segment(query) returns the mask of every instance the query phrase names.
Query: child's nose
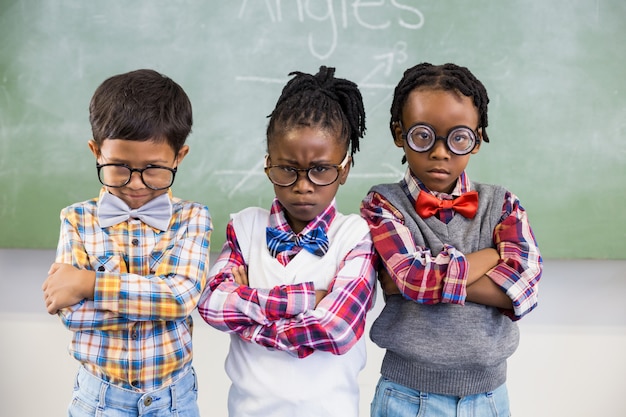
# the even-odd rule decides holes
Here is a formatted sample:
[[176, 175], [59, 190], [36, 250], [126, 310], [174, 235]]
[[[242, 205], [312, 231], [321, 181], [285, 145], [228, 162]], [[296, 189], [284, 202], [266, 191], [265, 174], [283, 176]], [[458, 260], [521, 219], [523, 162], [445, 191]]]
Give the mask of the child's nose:
[[308, 192], [312, 190], [315, 186], [308, 177], [308, 173], [304, 171], [300, 171], [296, 180], [292, 187], [294, 191], [301, 192]]
[[446, 159], [450, 157], [450, 152], [444, 140], [436, 140], [434, 145], [432, 149], [430, 151], [430, 157], [433, 158], [442, 159]]
[[138, 188], [142, 188], [145, 186], [142, 179], [141, 174], [140, 172], [134, 171], [136, 172], [131, 172], [130, 180], [128, 184], [126, 186], [128, 187], [137, 189]]

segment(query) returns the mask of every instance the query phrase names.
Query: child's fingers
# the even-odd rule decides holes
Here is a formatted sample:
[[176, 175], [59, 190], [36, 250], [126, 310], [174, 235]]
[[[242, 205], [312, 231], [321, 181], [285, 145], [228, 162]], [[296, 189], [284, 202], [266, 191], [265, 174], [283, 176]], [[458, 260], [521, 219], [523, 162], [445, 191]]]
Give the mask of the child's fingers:
[[44, 284], [45, 288], [43, 288], [44, 292], [43, 296], [44, 300], [44, 302], [47, 312], [52, 315], [55, 314], [58, 310], [54, 302], [55, 297], [51, 293], [52, 291], [48, 289], [48, 284], [47, 286], [45, 282]]
[[48, 271], [48, 275], [52, 275], [53, 274], [59, 269], [62, 264], [57, 263], [53, 263], [50, 267]]
[[232, 273], [236, 283], [239, 285], [247, 286], [248, 282], [247, 275], [245, 270], [245, 266], [242, 265], [231, 268], [231, 273]]
[[52, 315], [56, 314], [58, 311], [58, 310], [52, 299], [53, 298], [46, 298], [45, 302], [46, 306], [46, 309], [49, 314]]
[[55, 264], [57, 263], [51, 265], [47, 273], [48, 276], [42, 285], [42, 291], [46, 292], [49, 288], [51, 284], [50, 281], [52, 276], [59, 268], [59, 264]]

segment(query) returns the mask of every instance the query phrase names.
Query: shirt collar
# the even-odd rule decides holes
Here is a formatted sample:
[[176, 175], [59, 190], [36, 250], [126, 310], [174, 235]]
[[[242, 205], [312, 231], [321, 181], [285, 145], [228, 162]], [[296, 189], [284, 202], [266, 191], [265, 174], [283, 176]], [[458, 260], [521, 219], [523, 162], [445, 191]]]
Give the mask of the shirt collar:
[[411, 171], [410, 169], [407, 169], [404, 176], [403, 180], [405, 183], [409, 193], [415, 202], [420, 191], [420, 189], [441, 199], [451, 199], [471, 190], [471, 184], [468, 176], [465, 170], [461, 173], [453, 190], [450, 194], [439, 192], [429, 190]]
[[[334, 198], [326, 209], [311, 221], [307, 225], [299, 234], [303, 235], [320, 226], [327, 234], [329, 227], [336, 215], [336, 202]], [[290, 225], [288, 223], [285, 215], [284, 208], [277, 198], [274, 198], [270, 211], [269, 226], [287, 232], [293, 232]]]

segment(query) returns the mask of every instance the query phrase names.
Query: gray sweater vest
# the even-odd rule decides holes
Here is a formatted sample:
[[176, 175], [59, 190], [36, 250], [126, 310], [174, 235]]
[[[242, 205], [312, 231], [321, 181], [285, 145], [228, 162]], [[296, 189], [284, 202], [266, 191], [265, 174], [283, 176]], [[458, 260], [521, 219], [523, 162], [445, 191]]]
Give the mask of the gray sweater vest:
[[[427, 392], [458, 396], [464, 396], [491, 391], [506, 382], [506, 359], [517, 349], [519, 338], [518, 326], [496, 308], [468, 302], [464, 305], [448, 304], [424, 305], [397, 295], [389, 297], [383, 310], [371, 327], [370, 337], [377, 345], [387, 350], [381, 371], [383, 377], [416, 390]], [[472, 183], [473, 187], [479, 194], [479, 207], [475, 219], [468, 219], [458, 214], [446, 225], [435, 216], [423, 220], [417, 215], [411, 201], [399, 183], [374, 186], [372, 190], [382, 195], [405, 216], [405, 224], [410, 230], [417, 245], [429, 248], [434, 257], [443, 249], [444, 242], [464, 253], [470, 253], [493, 246], [493, 232], [500, 219], [506, 190], [500, 186]]]

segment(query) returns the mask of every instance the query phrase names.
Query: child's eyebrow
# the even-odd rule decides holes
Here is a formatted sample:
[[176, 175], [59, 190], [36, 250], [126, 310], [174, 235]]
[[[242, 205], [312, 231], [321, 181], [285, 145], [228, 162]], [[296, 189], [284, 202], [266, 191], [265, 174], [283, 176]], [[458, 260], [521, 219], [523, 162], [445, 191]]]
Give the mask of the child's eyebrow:
[[[275, 164], [280, 165], [292, 165], [298, 167], [300, 167], [300, 165], [296, 160], [282, 159], [278, 159]], [[316, 160], [310, 161], [309, 166], [310, 167], [314, 166], [327, 165], [335, 165], [329, 160], [323, 159], [321, 160]]]
[[[104, 155], [103, 154], [104, 159], [109, 163], [114, 163], [123, 164], [131, 166], [134, 164], [131, 164], [129, 160], [120, 158], [111, 158]], [[150, 165], [165, 165], [169, 163], [169, 161], [158, 159], [154, 160], [144, 161], [141, 161], [141, 164], [136, 164], [139, 165], [147, 166]]]

